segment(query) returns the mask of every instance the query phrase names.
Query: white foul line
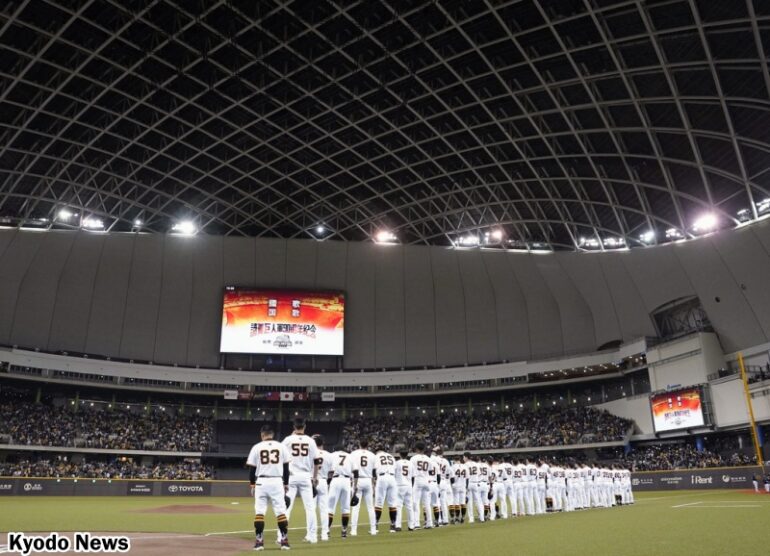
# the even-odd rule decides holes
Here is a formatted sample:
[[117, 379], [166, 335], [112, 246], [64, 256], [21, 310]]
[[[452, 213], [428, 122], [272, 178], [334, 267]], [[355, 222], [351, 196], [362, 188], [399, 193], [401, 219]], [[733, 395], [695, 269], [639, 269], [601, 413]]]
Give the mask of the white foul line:
[[690, 503], [671, 506], [673, 508], [680, 508], [689, 506], [693, 506], [704, 503], [701, 501], [697, 501], [699, 502], [694, 502]]

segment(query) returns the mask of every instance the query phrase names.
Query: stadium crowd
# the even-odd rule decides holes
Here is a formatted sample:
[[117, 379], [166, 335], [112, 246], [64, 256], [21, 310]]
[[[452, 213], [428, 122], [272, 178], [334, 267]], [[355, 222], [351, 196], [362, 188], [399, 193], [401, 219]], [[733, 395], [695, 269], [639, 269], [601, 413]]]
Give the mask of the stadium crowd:
[[702, 468], [729, 466], [752, 465], [756, 463], [756, 458], [737, 451], [724, 455], [712, 450], [705, 448], [699, 451], [696, 447], [689, 444], [664, 444], [639, 447], [624, 455], [616, 458], [636, 471], [653, 471]]
[[434, 416], [398, 417], [387, 416], [373, 417], [353, 417], [344, 424], [342, 435], [347, 448], [353, 449], [361, 438], [367, 438], [374, 444], [388, 446], [413, 442], [419, 439], [429, 445], [451, 450], [457, 447], [477, 450], [539, 446], [557, 446], [596, 442], [618, 441], [623, 439], [633, 425], [631, 421], [613, 415], [605, 411], [590, 407], [548, 407], [535, 410], [494, 411], [483, 413], [451, 413], [438, 418]]
[[30, 460], [24, 460], [14, 463], [0, 463], [0, 476], [7, 477], [43, 477], [109, 479], [149, 479], [194, 480], [213, 479], [215, 476], [213, 467], [195, 462], [160, 463], [150, 466], [142, 465], [129, 460], [116, 460], [108, 462], [74, 462], [61, 458], [51, 460], [46, 459]]
[[102, 411], [83, 409], [73, 410], [68, 407], [55, 407], [50, 405], [13, 402], [0, 403], [0, 435], [9, 436], [11, 444], [114, 449], [142, 449], [147, 447], [167, 451], [206, 451], [211, 442], [213, 428], [212, 419], [195, 415], [172, 416], [159, 411], [137, 414], [122, 410]]

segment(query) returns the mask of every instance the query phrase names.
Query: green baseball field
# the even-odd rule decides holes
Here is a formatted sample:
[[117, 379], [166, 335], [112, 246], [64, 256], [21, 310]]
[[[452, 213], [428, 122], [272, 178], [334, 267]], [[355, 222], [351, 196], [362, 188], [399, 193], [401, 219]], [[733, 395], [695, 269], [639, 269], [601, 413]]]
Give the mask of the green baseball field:
[[[341, 538], [336, 518], [331, 541], [310, 545], [304, 542], [304, 512], [299, 505], [292, 513], [290, 539], [292, 550], [321, 555], [383, 555], [404, 554], [477, 555], [645, 555], [684, 551], [699, 555], [770, 555], [770, 495], [735, 490], [640, 493], [634, 506], [519, 518], [497, 521], [389, 534], [384, 515], [377, 536], [370, 536], [364, 510], [357, 537]], [[251, 553], [253, 508], [249, 498], [203, 498], [118, 497], [4, 497], [0, 499], [0, 553], [9, 553], [6, 532], [126, 532], [131, 539], [131, 554], [233, 555]], [[277, 552], [274, 516], [267, 516], [266, 552]]]

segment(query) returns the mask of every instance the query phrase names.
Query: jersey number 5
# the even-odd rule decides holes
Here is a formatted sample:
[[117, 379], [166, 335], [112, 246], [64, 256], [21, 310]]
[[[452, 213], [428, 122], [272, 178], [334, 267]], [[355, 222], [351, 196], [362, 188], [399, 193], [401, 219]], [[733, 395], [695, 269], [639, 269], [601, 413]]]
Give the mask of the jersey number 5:
[[309, 445], [304, 443], [300, 444], [291, 444], [292, 450], [292, 456], [296, 457], [301, 456], [307, 456], [309, 452]]

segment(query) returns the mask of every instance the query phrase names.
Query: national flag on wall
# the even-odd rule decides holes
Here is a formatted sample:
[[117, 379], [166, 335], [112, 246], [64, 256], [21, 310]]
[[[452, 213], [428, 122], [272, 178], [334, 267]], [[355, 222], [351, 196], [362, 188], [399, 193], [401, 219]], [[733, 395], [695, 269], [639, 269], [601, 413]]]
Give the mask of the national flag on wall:
[[280, 392], [280, 401], [293, 401], [295, 396], [293, 392]]

